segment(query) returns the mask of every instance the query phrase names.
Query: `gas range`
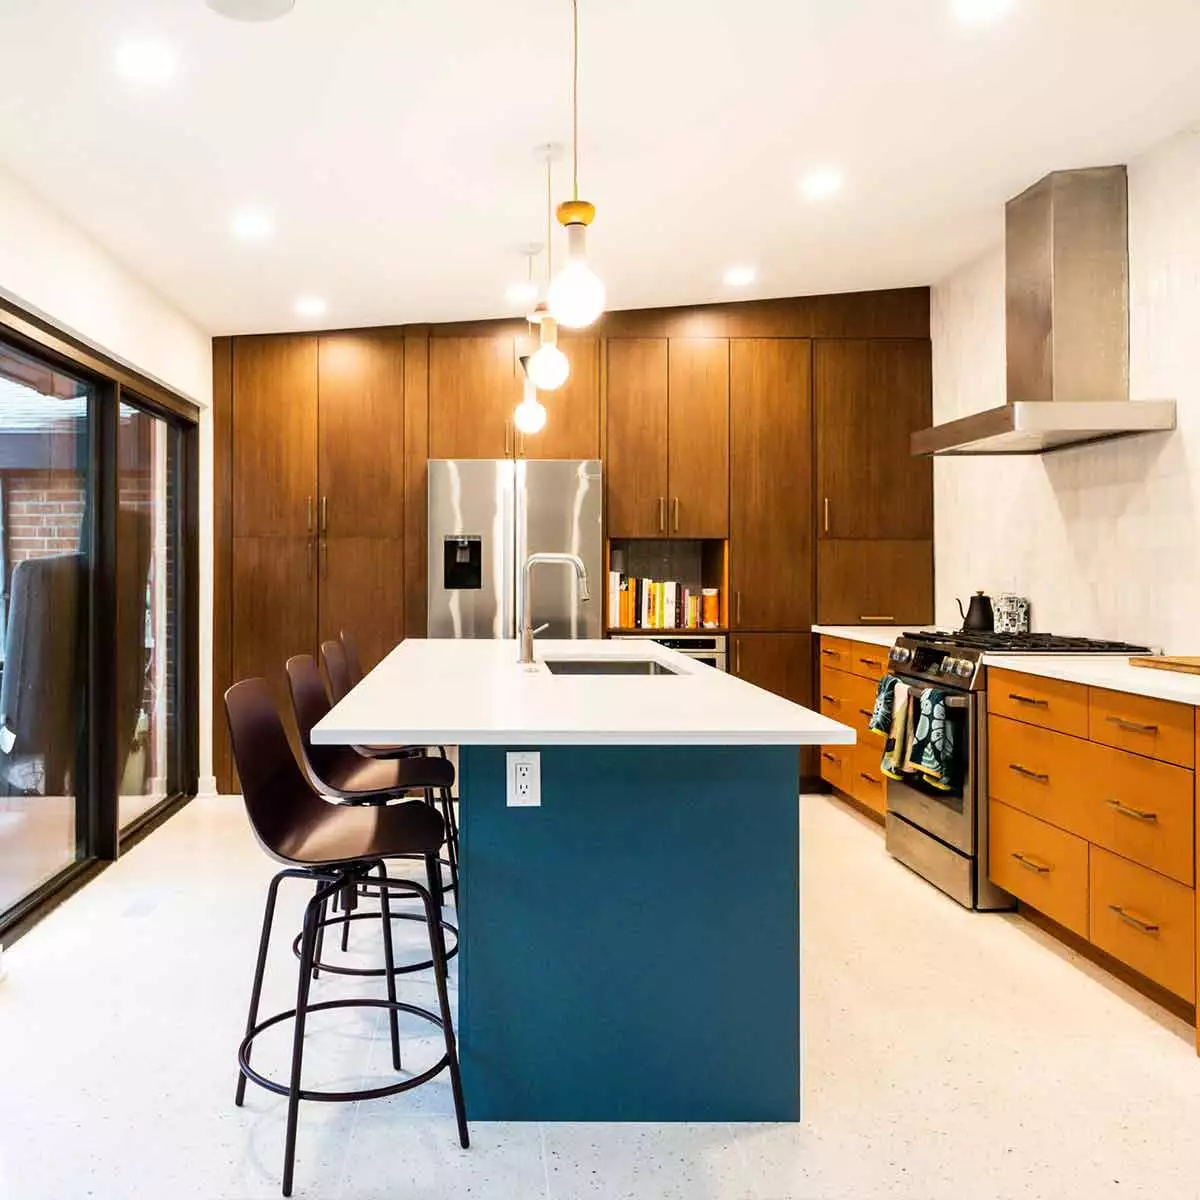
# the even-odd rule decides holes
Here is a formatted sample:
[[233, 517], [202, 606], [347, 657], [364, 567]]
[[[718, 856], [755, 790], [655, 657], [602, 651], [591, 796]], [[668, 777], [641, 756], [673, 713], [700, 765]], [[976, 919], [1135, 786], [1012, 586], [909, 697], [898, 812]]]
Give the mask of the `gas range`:
[[1038, 633], [998, 633], [918, 631], [904, 633], [894, 644], [889, 654], [889, 667], [895, 673], [917, 677], [923, 681], [961, 690], [977, 691], [983, 689], [985, 677], [983, 659], [985, 654], [1109, 654], [1130, 655], [1150, 652], [1148, 647], [1122, 642]]

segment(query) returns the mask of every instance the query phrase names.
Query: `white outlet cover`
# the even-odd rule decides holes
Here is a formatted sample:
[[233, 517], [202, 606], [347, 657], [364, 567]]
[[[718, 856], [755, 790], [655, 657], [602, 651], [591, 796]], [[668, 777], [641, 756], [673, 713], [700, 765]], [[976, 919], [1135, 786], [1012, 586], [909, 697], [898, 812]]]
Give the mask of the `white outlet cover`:
[[536, 751], [511, 752], [507, 752], [507, 807], [536, 807], [541, 805], [540, 784], [540, 753]]

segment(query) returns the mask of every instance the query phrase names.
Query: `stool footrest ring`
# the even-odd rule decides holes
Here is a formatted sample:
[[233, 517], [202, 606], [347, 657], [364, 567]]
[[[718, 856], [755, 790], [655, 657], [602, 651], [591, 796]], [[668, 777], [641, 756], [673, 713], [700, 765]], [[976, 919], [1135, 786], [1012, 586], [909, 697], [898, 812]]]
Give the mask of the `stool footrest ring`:
[[[313, 965], [314, 969], [332, 974], [361, 977], [384, 977], [387, 973], [386, 968], [355, 968], [331, 964], [314, 958]], [[381, 918], [380, 912], [370, 911], [325, 918], [317, 924], [321, 927], [339, 926], [355, 921], [369, 920], [377, 923]], [[431, 969], [434, 961], [430, 958], [416, 962], [395, 966], [391, 974], [398, 975]], [[458, 931], [456, 926], [443, 919], [440, 923], [443, 929], [454, 935], [454, 945], [445, 952], [447, 962], [458, 954]], [[405, 920], [418, 922], [425, 925], [425, 914], [397, 912], [390, 913], [392, 920]], [[292, 944], [293, 954], [299, 960], [302, 934], [297, 934]]]

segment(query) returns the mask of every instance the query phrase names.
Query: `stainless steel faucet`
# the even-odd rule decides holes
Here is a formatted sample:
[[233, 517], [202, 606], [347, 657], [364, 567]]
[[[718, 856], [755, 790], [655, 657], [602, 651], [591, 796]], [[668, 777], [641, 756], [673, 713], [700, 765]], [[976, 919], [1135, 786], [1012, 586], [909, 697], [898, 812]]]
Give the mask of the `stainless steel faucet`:
[[520, 630], [520, 664], [527, 665], [533, 662], [533, 647], [531, 570], [534, 565], [552, 563], [569, 565], [574, 568], [579, 581], [581, 601], [590, 600], [586, 567], [578, 555], [567, 553], [534, 553], [526, 559], [522, 571], [523, 614]]

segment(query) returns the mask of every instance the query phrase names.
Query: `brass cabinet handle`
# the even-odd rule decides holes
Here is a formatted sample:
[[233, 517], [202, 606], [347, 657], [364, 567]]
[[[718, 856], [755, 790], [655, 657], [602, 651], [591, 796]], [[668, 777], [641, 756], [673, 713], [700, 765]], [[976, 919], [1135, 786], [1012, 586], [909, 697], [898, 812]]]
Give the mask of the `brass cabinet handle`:
[[328, 543], [327, 539], [321, 539], [319, 547], [318, 577], [322, 576], [328, 580]]
[[862, 715], [868, 718], [872, 718], [874, 715], [872, 711], [866, 710], [860, 708], [858, 711], [860, 715]]
[[821, 699], [823, 700], [839, 706], [841, 705], [841, 700], [827, 694], [822, 694]]
[[1157, 813], [1153, 811], [1140, 809], [1124, 804], [1120, 799], [1110, 798], [1103, 802], [1115, 811], [1130, 818], [1150, 823], [1157, 822]]
[[658, 498], [659, 514], [659, 533], [666, 532], [666, 498], [661, 496]]
[[828, 752], [822, 752], [822, 758], [826, 760], [835, 763], [841, 762], [834, 755]]
[[1019, 764], [1013, 763], [1009, 763], [1009, 769], [1018, 774], [1033, 781], [1044, 784], [1048, 784], [1050, 780], [1050, 776], [1045, 773], [1041, 773], [1033, 771]]
[[735, 643], [735, 673], [740, 676], [742, 667], [741, 643], [740, 640]]
[[823, 505], [823, 521], [824, 531], [827, 535], [830, 531], [830, 500], [826, 495]]
[[1044, 699], [1031, 697], [1016, 693], [1008, 692], [1008, 698], [1018, 703], [1036, 707], [1040, 707], [1045, 708], [1049, 706], [1049, 702]]
[[1051, 866], [1035, 858], [1026, 855], [1020, 852], [1012, 852], [1012, 857], [1020, 863], [1023, 867], [1036, 873], [1048, 873], [1052, 870]]
[[870, 659], [861, 656], [858, 660], [861, 664], [870, 666], [876, 668], [881, 668], [883, 664], [880, 660]]
[[306, 541], [306, 579], [312, 579], [313, 557], [313, 542], [311, 538]]
[[742, 594], [739, 589], [735, 594], [736, 618], [738, 624], [742, 624]]
[[512, 441], [512, 434], [513, 432], [511, 420], [505, 419], [505, 456], [512, 456], [514, 452]]
[[826, 648], [822, 648], [821, 653], [823, 655], [835, 658], [839, 658], [843, 655], [840, 651]]
[[310, 495], [306, 497], [306, 532], [313, 533], [313, 497]]
[[892, 615], [859, 615], [859, 621], [866, 623], [893, 623], [896, 618]]
[[1114, 715], [1107, 715], [1106, 721], [1115, 725], [1124, 731], [1151, 734], [1156, 734], [1160, 731], [1157, 724], [1146, 724], [1130, 721]]
[[1140, 917], [1131, 911], [1119, 905], [1109, 904], [1109, 909], [1126, 923], [1142, 932], [1151, 936], [1156, 936], [1160, 928], [1158, 924]]
[[860, 777], [873, 785], [878, 785], [882, 782], [880, 779], [865, 772], [860, 772]]
[[320, 505], [320, 532], [325, 533], [328, 529], [328, 495], [322, 495]]
[[673, 531], [678, 532], [680, 528], [680, 499], [676, 496], [673, 501]]

